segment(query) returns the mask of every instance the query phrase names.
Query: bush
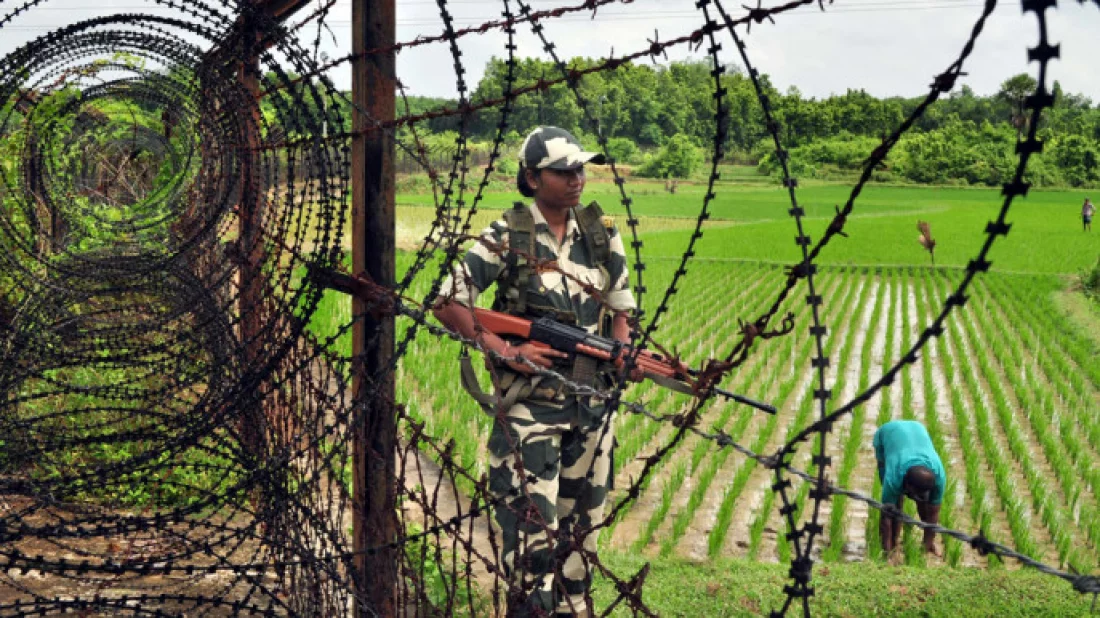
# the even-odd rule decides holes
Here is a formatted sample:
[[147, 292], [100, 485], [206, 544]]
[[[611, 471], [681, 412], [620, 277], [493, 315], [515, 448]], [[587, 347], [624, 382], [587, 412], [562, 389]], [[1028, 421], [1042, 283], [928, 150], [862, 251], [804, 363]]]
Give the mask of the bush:
[[1065, 181], [1072, 186], [1077, 187], [1095, 185], [1100, 179], [1100, 145], [1095, 141], [1084, 136], [1071, 134], [1051, 139], [1050, 157], [1055, 163]]
[[635, 171], [635, 175], [652, 178], [689, 178], [703, 162], [703, 156], [698, 149], [686, 135], [678, 134], [669, 139], [656, 155], [649, 157], [641, 167]]
[[[791, 157], [788, 160], [788, 169], [792, 177], [796, 179], [816, 178], [818, 175], [818, 171], [816, 167], [808, 163], [805, 159], [800, 156], [796, 156], [792, 153]], [[778, 158], [773, 151], [763, 157], [757, 167], [758, 172], [764, 175], [771, 176], [780, 181], [783, 179], [783, 168], [779, 163]]]
[[1097, 263], [1091, 267], [1082, 270], [1078, 277], [1081, 288], [1086, 297], [1095, 302], [1100, 303], [1100, 258]]
[[395, 186], [396, 193], [413, 193], [413, 194], [430, 192], [432, 188], [432, 184], [427, 174], [418, 174], [401, 175], [396, 179]]
[[628, 138], [617, 137], [608, 139], [608, 153], [617, 163], [636, 164], [640, 159], [641, 152], [637, 145]]
[[517, 174], [519, 165], [517, 160], [512, 156], [503, 155], [497, 159], [494, 165], [495, 170], [500, 173], [509, 176], [514, 176]]

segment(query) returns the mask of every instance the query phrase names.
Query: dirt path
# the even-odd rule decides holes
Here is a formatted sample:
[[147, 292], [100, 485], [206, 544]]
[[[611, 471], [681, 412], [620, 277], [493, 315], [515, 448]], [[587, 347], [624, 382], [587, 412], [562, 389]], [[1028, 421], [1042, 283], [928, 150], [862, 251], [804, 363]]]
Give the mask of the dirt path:
[[[497, 533], [495, 526], [490, 526], [490, 514], [472, 518], [467, 516], [471, 508], [471, 500], [453, 485], [443, 473], [441, 467], [421, 452], [413, 451], [415, 456], [399, 459], [399, 470], [403, 470], [406, 491], [414, 495], [421, 496], [421, 500], [406, 499], [402, 503], [403, 518], [406, 526], [413, 524], [422, 530], [438, 525], [455, 517], [463, 518], [457, 530], [449, 529], [440, 536], [440, 545], [461, 559], [469, 558], [473, 577], [482, 589], [489, 590], [498, 579], [489, 569], [489, 565], [495, 565], [495, 555], [490, 539], [491, 535]], [[433, 515], [425, 514], [425, 505]]]

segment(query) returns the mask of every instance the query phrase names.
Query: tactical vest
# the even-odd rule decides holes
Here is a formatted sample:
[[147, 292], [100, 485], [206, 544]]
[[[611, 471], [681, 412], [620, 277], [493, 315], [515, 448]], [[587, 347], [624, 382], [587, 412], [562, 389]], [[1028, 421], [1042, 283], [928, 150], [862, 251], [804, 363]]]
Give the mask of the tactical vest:
[[[503, 214], [508, 228], [510, 250], [506, 258], [505, 278], [497, 282], [497, 290], [492, 309], [525, 318], [550, 317], [562, 323], [577, 324], [578, 320], [574, 312], [530, 302], [528, 296], [532, 276], [536, 276], [535, 268], [525, 256], [537, 257], [535, 224], [529, 206], [517, 201], [512, 208]], [[541, 376], [526, 378], [510, 371], [498, 372], [501, 381], [497, 386], [497, 395], [486, 394], [478, 383], [469, 355], [464, 348], [460, 356], [461, 375], [463, 388], [489, 413], [494, 414], [497, 407], [509, 408], [519, 400], [538, 393]], [[594, 267], [607, 271], [610, 258], [610, 230], [613, 224], [609, 217], [605, 217], [598, 203], [592, 202], [586, 207], [575, 210], [579, 229]], [[595, 386], [597, 363], [594, 358], [578, 355], [572, 367], [571, 380], [583, 385]], [[601, 312], [598, 325], [601, 335], [610, 336], [610, 317], [605, 308]], [[608, 271], [607, 286], [614, 284]]]
[[[522, 202], [516, 202], [512, 208], [503, 214], [509, 233], [509, 246], [517, 251], [509, 251], [506, 258], [506, 279], [497, 282], [497, 291], [493, 306], [494, 310], [526, 318], [550, 317], [561, 323], [578, 324], [577, 316], [571, 311], [565, 311], [531, 302], [528, 297], [531, 279], [536, 273], [530, 261], [518, 253], [537, 257], [535, 224], [530, 208]], [[592, 202], [586, 207], [575, 210], [579, 230], [586, 245], [593, 266], [608, 271], [607, 265], [610, 259], [610, 237], [611, 219], [605, 216], [598, 203]], [[612, 283], [608, 276], [608, 285]]]

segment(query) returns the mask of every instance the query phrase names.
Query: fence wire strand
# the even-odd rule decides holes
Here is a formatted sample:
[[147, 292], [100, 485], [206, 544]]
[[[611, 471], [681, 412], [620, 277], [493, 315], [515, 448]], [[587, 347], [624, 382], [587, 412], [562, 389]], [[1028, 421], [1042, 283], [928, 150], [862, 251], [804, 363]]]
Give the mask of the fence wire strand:
[[[1065, 580], [1080, 594], [1100, 594], [1097, 577], [1058, 569], [987, 537], [922, 522], [867, 495], [830, 482], [827, 442], [839, 420], [890, 386], [944, 328], [977, 276], [988, 271], [993, 243], [1009, 233], [1009, 208], [1030, 189], [1023, 179], [1031, 156], [1043, 150], [1037, 133], [1043, 112], [1054, 104], [1047, 73], [1060, 48], [1050, 40], [1047, 17], [1057, 0], [1023, 0], [1020, 6], [1038, 22], [1039, 42], [1027, 54], [1038, 67], [1027, 132], [1017, 144], [1017, 165], [997, 217], [957, 287], [909, 349], [870, 386], [830, 411], [827, 302], [817, 258], [844, 230], [872, 173], [935, 101], [952, 90], [998, 2], [987, 0], [957, 58], [932, 83], [924, 100], [869, 154], [848, 197], [817, 241], [811, 240], [781, 128], [747, 42], [750, 33], [800, 10], [830, 11], [832, 0], [795, 0], [770, 7], [697, 0], [698, 21], [688, 31], [580, 66], [559, 55], [558, 20], [576, 13], [614, 22], [603, 6], [633, 7], [633, 0], [592, 0], [537, 11], [525, 0], [500, 0], [500, 18], [457, 30], [447, 0], [436, 0], [440, 33], [329, 60], [319, 52], [336, 2], [325, 0], [297, 17], [279, 18], [256, 3], [221, 0], [147, 0], [156, 13], [120, 13], [72, 22], [33, 39], [0, 60], [0, 136], [15, 154], [0, 164], [0, 481], [0, 616], [95, 615], [333, 616], [378, 614], [355, 566], [360, 555], [395, 555], [399, 603], [406, 615], [506, 615], [532, 586], [503, 567], [492, 513], [528, 491], [526, 486], [495, 498], [486, 472], [464, 460], [454, 436], [434, 432], [430, 413], [410, 405], [411, 384], [394, 402], [399, 432], [397, 492], [401, 530], [388, 544], [355, 547], [352, 455], [368, 401], [388, 397], [378, 376], [361, 376], [366, 392], [354, 397], [350, 383], [363, 364], [345, 346], [354, 326], [369, 318], [394, 317], [402, 327], [387, 374], [401, 375], [425, 338], [526, 366], [574, 395], [606, 402], [608, 417], [594, 429], [603, 443], [616, 413], [668, 428], [599, 521], [550, 533], [562, 552], [573, 552], [615, 592], [597, 614], [658, 615], [642, 597], [651, 570], [618, 574], [585, 546], [586, 538], [614, 528], [680, 445], [693, 436], [710, 444], [709, 457], [729, 448], [771, 472], [793, 555], [783, 604], [772, 615], [812, 614], [814, 547], [823, 537], [822, 504], [842, 495], [899, 520]], [[675, 310], [712, 212], [733, 119], [725, 78], [737, 61], [751, 80], [780, 167], [801, 258], [786, 268], [776, 294], [757, 318], [713, 327], [727, 347], [705, 362], [684, 411], [665, 413], [627, 397], [625, 381], [594, 388], [519, 356], [504, 358], [428, 319], [444, 279], [473, 241], [501, 254], [518, 249], [491, 245], [471, 232], [507, 150], [517, 102], [565, 86], [605, 155], [611, 147], [583, 87], [586, 78], [610, 73], [678, 47], [704, 49], [713, 80], [714, 114], [705, 191], [686, 244], [655, 307], [632, 315], [630, 370], [644, 349], [677, 349], [659, 328]], [[334, 310], [322, 274], [346, 270], [351, 141], [380, 133], [394, 140], [428, 179], [434, 213], [398, 284], [363, 297], [367, 313], [342, 317], [333, 332], [320, 335], [310, 325]], [[763, 341], [809, 334], [816, 418], [770, 454], [756, 453], [721, 428], [701, 429], [721, 382], [771, 349]], [[373, 118], [326, 76], [361, 59], [426, 46], [444, 47], [452, 59], [457, 103], [414, 113], [402, 85], [403, 112], [394, 120]], [[502, 93], [471, 94], [461, 43], [491, 34], [504, 36]], [[621, 168], [609, 156], [609, 168], [630, 233], [634, 293], [641, 308], [649, 299], [640, 220]], [[438, 167], [419, 131], [426, 121], [454, 118], [458, 130], [447, 162]], [[516, 44], [520, 29], [529, 30], [558, 73], [524, 79]], [[487, 160], [473, 165], [470, 144], [474, 118], [495, 118]], [[47, 8], [48, 0], [30, 0], [0, 8], [0, 33]], [[809, 472], [794, 467], [795, 455], [812, 442]], [[790, 305], [796, 290], [807, 295], [800, 323]], [[809, 489], [811, 505], [799, 500], [794, 479]], [[502, 423], [507, 410], [497, 409], [490, 423]]]

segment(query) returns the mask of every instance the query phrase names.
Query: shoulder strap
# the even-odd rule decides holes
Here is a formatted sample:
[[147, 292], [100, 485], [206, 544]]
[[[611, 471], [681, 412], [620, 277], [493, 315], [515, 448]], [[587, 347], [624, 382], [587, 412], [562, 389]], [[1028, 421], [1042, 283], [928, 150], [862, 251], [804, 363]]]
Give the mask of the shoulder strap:
[[512, 379], [504, 379], [494, 390], [495, 394], [486, 393], [481, 387], [467, 350], [464, 347], [460, 357], [460, 376], [462, 386], [481, 407], [487, 413], [495, 416], [500, 408], [507, 412], [516, 402], [529, 396], [541, 380], [541, 376], [527, 377], [520, 377], [513, 374], [504, 374]]
[[517, 250], [531, 256], [535, 256], [535, 240], [534, 219], [528, 206], [521, 202], [515, 202], [513, 208], [504, 213], [504, 218], [508, 227], [509, 239], [509, 248], [506, 263], [509, 275], [506, 280], [498, 283], [497, 298], [497, 309], [522, 316], [527, 311], [526, 293], [533, 270], [528, 259], [511, 249]]
[[598, 266], [605, 266], [610, 259], [610, 233], [604, 221], [603, 211], [596, 201], [594, 201], [584, 208], [577, 210], [578, 224], [589, 250], [589, 254]]

